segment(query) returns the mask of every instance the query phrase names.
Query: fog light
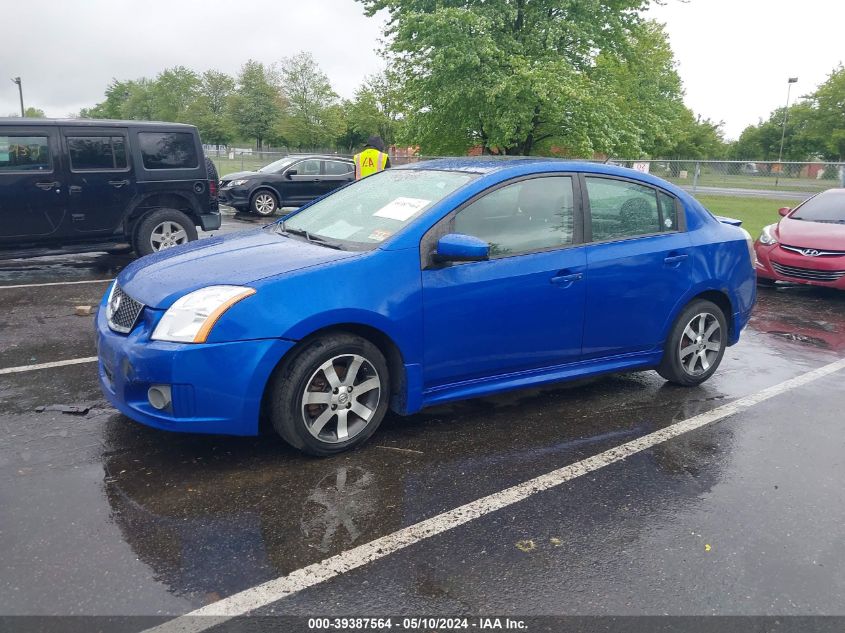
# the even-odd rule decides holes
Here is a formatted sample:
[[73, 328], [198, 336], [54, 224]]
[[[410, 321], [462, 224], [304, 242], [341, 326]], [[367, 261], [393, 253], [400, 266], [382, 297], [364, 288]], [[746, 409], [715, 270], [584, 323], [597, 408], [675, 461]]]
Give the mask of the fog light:
[[170, 385], [153, 385], [148, 390], [148, 400], [151, 406], [157, 410], [162, 410], [170, 408], [172, 402], [171, 389]]

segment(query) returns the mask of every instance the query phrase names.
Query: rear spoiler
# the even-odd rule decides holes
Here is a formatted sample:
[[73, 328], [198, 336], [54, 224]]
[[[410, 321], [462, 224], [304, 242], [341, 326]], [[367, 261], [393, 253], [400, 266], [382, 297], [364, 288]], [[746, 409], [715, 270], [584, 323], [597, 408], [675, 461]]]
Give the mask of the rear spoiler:
[[737, 227], [741, 227], [742, 223], [742, 220], [721, 216], [715, 215], [713, 216], [720, 222]]

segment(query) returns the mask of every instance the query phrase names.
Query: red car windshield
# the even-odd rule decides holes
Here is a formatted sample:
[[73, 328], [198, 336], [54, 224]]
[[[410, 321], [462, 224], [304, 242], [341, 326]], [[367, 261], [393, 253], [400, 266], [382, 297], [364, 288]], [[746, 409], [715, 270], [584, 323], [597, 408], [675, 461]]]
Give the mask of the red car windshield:
[[808, 200], [797, 208], [791, 219], [817, 222], [845, 224], [845, 190], [837, 190], [824, 192]]

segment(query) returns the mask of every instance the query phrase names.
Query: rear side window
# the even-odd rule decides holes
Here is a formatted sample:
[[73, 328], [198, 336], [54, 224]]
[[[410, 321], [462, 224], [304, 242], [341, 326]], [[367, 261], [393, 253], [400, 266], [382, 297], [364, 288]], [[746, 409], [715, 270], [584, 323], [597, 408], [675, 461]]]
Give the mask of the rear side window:
[[659, 233], [662, 229], [657, 194], [654, 189], [631, 182], [604, 178], [595, 178], [587, 177], [586, 181], [590, 207], [593, 242]]
[[674, 231], [678, 230], [678, 220], [677, 203], [675, 198], [663, 192], [658, 193], [663, 231]]
[[124, 136], [110, 136], [76, 137], [66, 137], [70, 159], [71, 169], [77, 171], [120, 170], [127, 169], [127, 165]]
[[353, 165], [351, 164], [338, 161], [324, 161], [326, 175], [345, 175], [353, 172]]
[[0, 135], [0, 172], [37, 171], [51, 171], [52, 167], [48, 138], [48, 136]]
[[198, 168], [199, 162], [193, 134], [178, 132], [140, 132], [138, 136], [140, 149], [144, 166], [147, 170], [168, 169], [183, 169]]

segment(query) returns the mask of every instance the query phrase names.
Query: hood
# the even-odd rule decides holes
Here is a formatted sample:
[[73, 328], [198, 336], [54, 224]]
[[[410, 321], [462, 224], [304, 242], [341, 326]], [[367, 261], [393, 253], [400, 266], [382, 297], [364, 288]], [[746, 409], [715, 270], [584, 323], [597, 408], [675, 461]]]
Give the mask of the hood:
[[258, 172], [252, 171], [243, 171], [239, 172], [236, 172], [224, 175], [219, 179], [222, 181], [228, 181], [252, 177], [259, 175]]
[[132, 263], [119, 274], [117, 282], [130, 296], [150, 307], [164, 309], [168, 307], [177, 299], [188, 292], [211, 285], [246, 285], [261, 279], [356, 256], [362, 253], [332, 249], [278, 234], [268, 229], [258, 229], [224, 236], [204, 239], [144, 257]]
[[777, 236], [780, 243], [785, 245], [822, 250], [845, 251], [845, 224], [824, 223], [800, 220], [796, 220], [786, 217], [779, 221], [777, 228]]

